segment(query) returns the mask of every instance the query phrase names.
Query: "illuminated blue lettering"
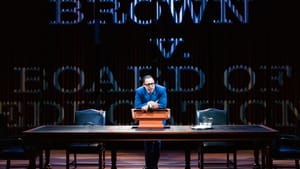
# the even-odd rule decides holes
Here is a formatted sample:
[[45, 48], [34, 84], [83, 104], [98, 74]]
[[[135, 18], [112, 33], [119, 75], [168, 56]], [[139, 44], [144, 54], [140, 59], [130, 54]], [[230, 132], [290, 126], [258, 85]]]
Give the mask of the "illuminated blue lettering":
[[[146, 4], [151, 5], [151, 1], [153, 0], [134, 0], [130, 5], [130, 19], [136, 23], [142, 25], [148, 25], [153, 23], [153, 20], [151, 19], [146, 19], [148, 20], [143, 19], [139, 19], [136, 14], [135, 12], [135, 8], [139, 3], [143, 3]], [[156, 4], [156, 20], [158, 20], [160, 18], [161, 14], [161, 8], [157, 1]]]
[[[154, 41], [156, 45], [160, 51], [163, 57], [167, 59], [168, 58], [170, 58], [173, 54], [176, 48], [179, 44], [183, 42], [183, 38], [158, 38], [154, 39]], [[152, 39], [149, 40], [152, 41]]]
[[[115, 91], [120, 90], [118, 86], [118, 84], [116, 80], [114, 78], [113, 74], [107, 66], [106, 66], [102, 68], [101, 68], [99, 72], [99, 80], [100, 78], [99, 83], [102, 84], [108, 84], [112, 85], [111, 91]], [[101, 88], [100, 90], [102, 90]]]
[[[160, 0], [162, 1], [154, 0], [133, 0], [129, 5], [128, 9], [124, 11], [121, 7], [121, 4], [125, 1], [117, 0], [86, 0], [86, 3], [81, 3], [83, 0], [50, 0], [50, 5], [54, 6], [54, 18], [51, 18], [49, 24], [62, 24], [66, 25], [77, 24], [84, 22], [88, 24], [124, 24], [131, 22], [141, 25], [152, 25], [158, 23], [164, 13], [169, 12], [171, 16], [170, 20], [177, 24], [182, 24], [184, 21], [185, 15], [189, 15], [191, 21], [195, 24], [200, 24], [206, 11], [206, 7], [208, 3], [218, 3], [221, 11], [213, 13], [216, 15], [220, 14], [219, 19], [210, 20], [214, 24], [238, 22], [245, 24], [248, 23], [249, 18], [249, 0], [240, 0], [239, 2], [230, 0]], [[149, 13], [142, 12], [138, 13], [137, 10], [140, 7], [152, 12]], [[235, 18], [229, 18], [228, 11], [229, 9]], [[167, 6], [164, 9], [162, 5]], [[83, 4], [87, 5], [83, 8]], [[165, 11], [161, 10], [165, 9]]]
[[[205, 73], [200, 69], [197, 68], [199, 67], [187, 66], [170, 66], [169, 65], [168, 70], [173, 70], [175, 75], [174, 80], [175, 84], [175, 88], [169, 88], [170, 91], [177, 91], [190, 92], [194, 92], [194, 91], [202, 89], [206, 81]], [[199, 82], [195, 86], [188, 88], [182, 88], [181, 81], [181, 77], [182, 71], [190, 71], [192, 74], [194, 71], [199, 78]], [[167, 87], [167, 84], [163, 84], [166, 85]]]
[[[82, 89], [84, 86], [85, 81], [84, 78], [84, 73], [79, 67], [73, 66], [64, 66], [60, 68], [55, 72], [54, 71], [53, 80], [53, 84], [55, 88], [59, 91], [63, 93], [75, 93]], [[65, 87], [60, 84], [63, 82], [60, 82], [59, 78], [61, 75], [62, 74], [67, 72], [74, 72], [79, 78], [79, 82], [78, 82], [76, 87], [68, 89], [64, 88]]]
[[232, 23], [232, 20], [228, 19], [226, 16], [226, 9], [225, 2], [229, 8], [236, 17], [241, 23], [248, 23], [248, 12], [249, 4], [248, 6], [249, 0], [243, 0], [244, 4], [244, 17], [242, 16], [236, 8], [234, 4], [232, 4], [231, 0], [219, 0], [220, 2], [220, 20], [214, 20], [214, 23]]
[[[50, 0], [50, 2], [54, 2], [55, 3], [56, 11], [56, 17], [54, 21], [50, 21], [50, 24], [63, 24], [67, 25], [72, 24], [77, 24], [83, 21], [84, 17], [84, 15], [80, 10], [82, 5], [81, 4], [79, 0]], [[73, 7], [67, 8], [63, 8], [62, 5], [63, 3], [73, 4]]]
[[[190, 10], [190, 15], [193, 22], [197, 24], [201, 22], [206, 5], [206, 4], [208, 0], [201, 0], [202, 4], [198, 4], [199, 8], [198, 14], [196, 14], [194, 6], [196, 6], [196, 2], [192, 0], [162, 0], [167, 3], [170, 9], [171, 14], [174, 22], [177, 24], [178, 24], [182, 23], [184, 14], [185, 14], [187, 8], [188, 9]], [[179, 4], [180, 8], [178, 12], [175, 8], [176, 4]]]
[[[254, 86], [256, 82], [256, 77], [255, 73], [252, 69], [252, 68], [245, 65], [235, 65], [228, 67], [229, 68], [224, 71], [224, 86], [230, 91], [238, 93], [245, 92], [246, 92], [252, 89]], [[247, 87], [241, 88], [237, 88], [233, 87], [231, 83], [229, 82], [230, 76], [231, 73], [235, 71], [239, 71], [240, 70], [246, 72], [249, 76], [249, 82]]]

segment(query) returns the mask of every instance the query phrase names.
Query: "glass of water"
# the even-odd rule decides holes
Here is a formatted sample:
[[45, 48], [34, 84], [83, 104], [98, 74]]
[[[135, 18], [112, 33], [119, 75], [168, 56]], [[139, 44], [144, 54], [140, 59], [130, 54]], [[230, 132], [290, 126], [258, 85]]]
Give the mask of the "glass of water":
[[213, 119], [212, 117], [208, 117], [204, 116], [202, 119], [202, 122], [199, 124], [208, 128], [211, 128], [212, 127]]

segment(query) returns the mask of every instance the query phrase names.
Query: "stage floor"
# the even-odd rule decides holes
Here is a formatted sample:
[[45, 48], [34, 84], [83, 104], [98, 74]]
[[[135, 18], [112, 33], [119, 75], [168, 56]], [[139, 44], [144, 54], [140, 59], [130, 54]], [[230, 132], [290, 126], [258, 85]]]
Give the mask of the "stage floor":
[[[144, 154], [143, 150], [119, 150], [117, 158], [117, 169], [142, 169], [144, 165]], [[184, 169], [185, 163], [184, 154], [184, 150], [162, 150], [160, 159], [159, 164], [159, 169]], [[237, 161], [238, 169], [252, 169], [254, 162], [253, 151], [245, 150], [239, 150], [237, 156]], [[97, 169], [97, 155], [93, 154], [78, 154], [77, 156], [79, 165], [78, 163], [77, 169]], [[226, 165], [217, 163], [225, 163], [226, 154], [206, 154], [205, 159], [206, 162], [213, 163], [205, 165], [205, 169], [225, 169]], [[51, 150], [51, 157], [50, 161], [52, 169], [65, 169], [65, 159], [66, 159], [64, 150]], [[272, 163], [277, 166], [281, 166], [281, 168], [294, 168], [294, 160], [276, 160]], [[11, 168], [15, 169], [16, 168], [23, 169], [27, 168], [25, 166], [29, 161], [17, 160], [13, 160]], [[198, 169], [197, 158], [197, 153], [192, 151], [191, 154], [191, 169]], [[110, 169], [111, 165], [110, 156], [110, 152], [108, 149], [105, 154], [105, 168]], [[5, 165], [6, 161], [0, 159], [0, 169], [5, 169]], [[73, 161], [73, 156], [70, 156], [70, 160]], [[70, 168], [72, 169], [75, 167], [71, 164]], [[38, 158], [37, 163], [38, 165]]]

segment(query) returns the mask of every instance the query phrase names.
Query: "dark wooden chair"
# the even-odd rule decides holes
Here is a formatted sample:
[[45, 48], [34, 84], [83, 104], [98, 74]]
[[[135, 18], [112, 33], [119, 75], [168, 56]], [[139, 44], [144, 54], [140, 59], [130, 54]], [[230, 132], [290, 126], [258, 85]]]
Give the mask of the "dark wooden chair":
[[282, 132], [278, 135], [274, 141], [272, 149], [272, 160], [294, 160], [296, 165], [292, 166], [282, 166], [279, 164], [273, 166], [273, 168], [293, 168], [300, 169], [299, 163], [300, 157], [300, 124], [299, 120], [295, 120], [295, 125], [294, 132]]
[[20, 165], [21, 168], [25, 168], [24, 167], [32, 169], [36, 169], [36, 158], [37, 158], [39, 154], [36, 148], [36, 147], [31, 146], [25, 144], [23, 139], [19, 133], [11, 133], [11, 132], [7, 126], [7, 116], [0, 114], [0, 160], [6, 160], [6, 169], [13, 167], [15, 168], [19, 166], [12, 166], [11, 163], [12, 160], [28, 160], [28, 164]]
[[[290, 168], [293, 168], [300, 169], [299, 165], [300, 153], [300, 137], [296, 135], [280, 135], [275, 142], [273, 149], [272, 155], [272, 159], [275, 160], [293, 160], [295, 161], [295, 165], [294, 166], [290, 166]], [[286, 168], [289, 166], [286, 166], [274, 165], [274, 168]]]
[[[77, 154], [98, 154], [98, 165], [99, 169], [101, 169], [105, 167], [105, 147], [103, 142], [75, 142], [77, 143], [72, 143], [67, 146], [66, 151], [66, 168], [69, 169], [70, 163], [70, 154], [74, 154], [74, 158], [73, 163], [76, 169], [78, 163], [77, 160]], [[105, 125], [105, 111], [101, 111], [94, 109], [86, 109], [82, 110], [79, 110], [75, 112], [75, 124], [78, 125], [92, 125], [90, 126], [97, 125]]]
[[[18, 137], [6, 137], [0, 139], [0, 159], [2, 160], [6, 160], [6, 169], [12, 168], [11, 167], [11, 161], [14, 160], [28, 160], [28, 165], [26, 165], [26, 168], [32, 169], [36, 169], [36, 158], [37, 158], [39, 154], [37, 150], [33, 147], [28, 145], [25, 145], [22, 138]], [[25, 167], [23, 166], [19, 166], [23, 168]], [[14, 166], [14, 168], [16, 167], [18, 166]]]
[[[223, 141], [205, 141], [199, 143], [198, 154], [198, 167], [201, 169], [205, 168], [204, 167], [204, 155], [208, 153], [225, 153], [227, 157], [226, 163], [227, 167], [231, 167], [232, 165], [234, 169], [238, 168], [237, 167], [237, 151], [234, 143], [233, 142]], [[204, 117], [209, 118], [207, 117], [213, 118], [213, 125], [221, 125], [228, 124], [228, 118], [227, 111], [223, 110], [224, 109], [210, 108], [206, 108], [208, 109], [201, 110], [197, 110], [196, 113], [196, 124], [200, 123]], [[230, 155], [231, 153], [233, 157], [233, 161], [231, 160], [230, 159]]]

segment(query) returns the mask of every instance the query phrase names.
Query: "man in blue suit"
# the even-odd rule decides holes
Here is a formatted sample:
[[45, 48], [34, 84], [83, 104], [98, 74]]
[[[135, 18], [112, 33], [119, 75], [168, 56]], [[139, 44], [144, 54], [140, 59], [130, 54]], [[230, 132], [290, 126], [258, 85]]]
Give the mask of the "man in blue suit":
[[[155, 83], [154, 79], [151, 75], [147, 75], [142, 78], [143, 85], [137, 88], [135, 92], [135, 108], [139, 108], [145, 111], [146, 112], [150, 112], [154, 109], [162, 108], [166, 108], [167, 106], [167, 94], [166, 89], [165, 87]], [[144, 143], [145, 157], [145, 161], [146, 165], [144, 169], [158, 169], [158, 161], [160, 156], [161, 142], [161, 141], [157, 140], [159, 141], [145, 141]]]

